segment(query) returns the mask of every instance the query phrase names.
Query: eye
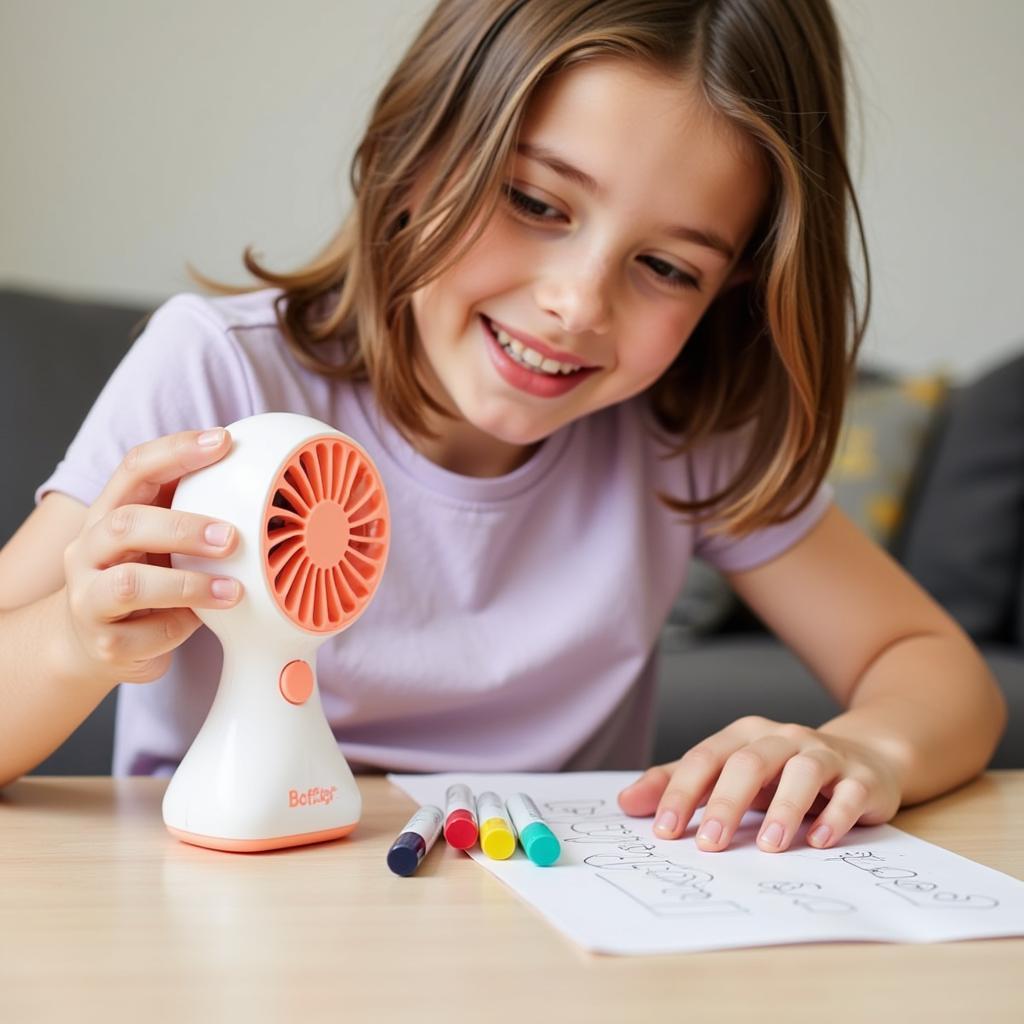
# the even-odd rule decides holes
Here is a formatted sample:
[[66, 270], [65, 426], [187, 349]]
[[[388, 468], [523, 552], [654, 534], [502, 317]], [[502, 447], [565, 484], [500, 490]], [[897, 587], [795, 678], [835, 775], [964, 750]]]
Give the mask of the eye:
[[[537, 222], [553, 223], [565, 217], [558, 209], [524, 192], [510, 184], [505, 184], [504, 189], [506, 198], [518, 215]], [[651, 256], [645, 256], [640, 258], [651, 270], [660, 283], [664, 283], [673, 288], [700, 290], [699, 281], [692, 275], [686, 273], [665, 260]]]
[[652, 270], [658, 279], [672, 287], [691, 289], [700, 291], [700, 286], [698, 281], [695, 277], [680, 270], [668, 262], [652, 256], [644, 256], [639, 259]]
[[563, 215], [557, 209], [531, 196], [508, 184], [505, 188], [505, 193], [509, 202], [518, 213], [532, 220], [551, 222]]

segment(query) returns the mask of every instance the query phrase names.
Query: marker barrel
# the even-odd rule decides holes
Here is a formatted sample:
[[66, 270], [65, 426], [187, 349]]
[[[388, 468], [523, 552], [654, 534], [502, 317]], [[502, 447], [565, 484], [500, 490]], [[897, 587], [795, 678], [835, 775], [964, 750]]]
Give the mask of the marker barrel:
[[442, 829], [443, 815], [438, 806], [426, 805], [418, 809], [401, 832], [389, 850], [387, 856], [388, 867], [395, 873], [402, 876], [412, 875], [436, 841]]
[[457, 783], [449, 786], [446, 792], [446, 802], [445, 819], [443, 829], [446, 840], [454, 849], [465, 850], [475, 845], [479, 831], [474, 798], [468, 785]]
[[506, 813], [504, 804], [496, 793], [489, 791], [480, 794], [477, 800], [477, 814], [479, 822], [481, 848], [488, 857], [497, 860], [505, 860], [513, 855], [516, 845], [516, 837], [513, 826]]
[[506, 807], [525, 853], [532, 862], [543, 867], [550, 866], [558, 860], [561, 850], [560, 843], [545, 821], [534, 801], [526, 793], [516, 793], [507, 800]]

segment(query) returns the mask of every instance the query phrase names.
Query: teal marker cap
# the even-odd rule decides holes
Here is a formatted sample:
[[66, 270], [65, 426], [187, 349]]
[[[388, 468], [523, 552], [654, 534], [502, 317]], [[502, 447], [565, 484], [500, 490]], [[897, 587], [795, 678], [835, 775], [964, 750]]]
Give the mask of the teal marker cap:
[[560, 844], [557, 838], [549, 828], [542, 822], [533, 822], [520, 832], [520, 840], [527, 857], [536, 865], [544, 867], [554, 864], [560, 856]]

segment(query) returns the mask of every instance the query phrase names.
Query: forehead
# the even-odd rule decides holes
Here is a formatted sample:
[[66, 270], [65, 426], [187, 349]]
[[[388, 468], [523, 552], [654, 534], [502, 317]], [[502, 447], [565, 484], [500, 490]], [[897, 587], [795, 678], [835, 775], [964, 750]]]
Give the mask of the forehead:
[[579, 63], [550, 77], [539, 85], [525, 112], [520, 140], [549, 149], [598, 181], [600, 197], [632, 217], [686, 224], [697, 221], [735, 241], [745, 240], [755, 225], [767, 192], [767, 174], [756, 144], [709, 107], [693, 81], [610, 58]]

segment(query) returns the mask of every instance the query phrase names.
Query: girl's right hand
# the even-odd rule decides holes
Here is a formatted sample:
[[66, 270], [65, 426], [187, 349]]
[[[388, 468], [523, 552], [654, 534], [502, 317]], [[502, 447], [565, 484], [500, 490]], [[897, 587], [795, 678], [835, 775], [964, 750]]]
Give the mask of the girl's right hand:
[[229, 608], [240, 599], [242, 587], [236, 579], [171, 568], [171, 552], [217, 558], [230, 554], [237, 545], [237, 530], [231, 525], [198, 515], [169, 509], [179, 478], [222, 458], [232, 447], [227, 430], [188, 431], [162, 437], [130, 450], [88, 513], [80, 534], [64, 551], [66, 605], [73, 648], [72, 657], [91, 675], [98, 673], [113, 682], [149, 682], [166, 673], [174, 651], [201, 623], [193, 608]]

